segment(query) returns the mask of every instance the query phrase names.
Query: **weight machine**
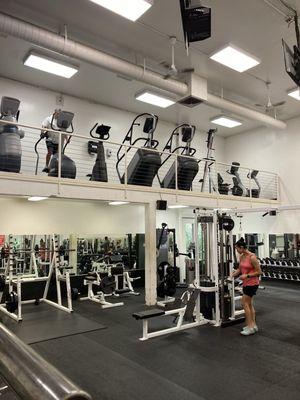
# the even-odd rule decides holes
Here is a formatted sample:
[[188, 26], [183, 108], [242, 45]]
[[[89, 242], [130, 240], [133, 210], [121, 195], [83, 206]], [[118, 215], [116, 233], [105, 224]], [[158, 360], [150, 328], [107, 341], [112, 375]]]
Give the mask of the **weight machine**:
[[[80, 297], [81, 301], [89, 300], [100, 304], [102, 309], [123, 306], [124, 304], [123, 302], [113, 303], [106, 301], [106, 297], [112, 297], [115, 289], [115, 280], [114, 276], [106, 274], [105, 276], [101, 277], [100, 272], [89, 272], [84, 279], [84, 283], [88, 288], [88, 294], [84, 297]], [[94, 289], [95, 286], [98, 290], [95, 294]]]
[[92, 263], [91, 273], [92, 272], [101, 274], [105, 274], [110, 277], [113, 276], [115, 280], [115, 285], [113, 289], [113, 296], [118, 297], [125, 294], [134, 295], [140, 295], [140, 293], [136, 292], [131, 284], [135, 281], [141, 279], [141, 277], [130, 277], [129, 271], [126, 271], [124, 265], [122, 261], [122, 255], [117, 254], [115, 255], [107, 256]]
[[[44, 302], [56, 308], [69, 313], [73, 312], [72, 303], [72, 291], [70, 281], [70, 276], [68, 268], [64, 267], [64, 275], [61, 271], [59, 247], [59, 239], [58, 235], [53, 235], [52, 239], [53, 247], [53, 255], [49, 269], [49, 273], [47, 277], [33, 277], [20, 274], [16, 276], [13, 275], [13, 268], [14, 270], [13, 259], [11, 250], [13, 247], [13, 236], [9, 235], [9, 242], [8, 267], [9, 272], [8, 281], [8, 292], [4, 295], [5, 303], [3, 303], [3, 295], [2, 297], [0, 306], [0, 310], [11, 318], [18, 322], [22, 321], [22, 305], [29, 304], [34, 304], [38, 305], [40, 302]], [[22, 299], [22, 285], [29, 283], [36, 283], [39, 282], [45, 282], [45, 287], [41, 298], [30, 299], [26, 300]], [[50, 285], [54, 280], [56, 287], [56, 301], [48, 300], [48, 294]], [[67, 294], [67, 304], [65, 307], [62, 302], [61, 285], [61, 284], [65, 282]]]
[[[173, 303], [169, 303], [167, 308], [162, 309], [158, 308], [135, 313], [133, 315], [134, 318], [143, 322], [143, 336], [139, 340], [144, 340], [172, 333], [210, 323], [215, 326], [224, 326], [244, 320], [243, 315], [244, 311], [239, 309], [236, 303], [241, 299], [241, 294], [237, 289], [235, 282], [228, 278], [233, 270], [233, 247], [232, 230], [234, 227], [234, 222], [229, 215], [222, 214], [217, 211], [210, 211], [194, 209], [195, 217], [194, 231], [195, 253], [195, 280], [184, 293], [180, 298], [176, 298]], [[176, 326], [165, 329], [149, 332], [149, 319], [171, 315], [175, 316]], [[201, 246], [204, 246], [205, 259], [201, 259], [200, 255], [201, 251]], [[200, 247], [199, 236], [199, 231], [201, 231], [202, 242]]]

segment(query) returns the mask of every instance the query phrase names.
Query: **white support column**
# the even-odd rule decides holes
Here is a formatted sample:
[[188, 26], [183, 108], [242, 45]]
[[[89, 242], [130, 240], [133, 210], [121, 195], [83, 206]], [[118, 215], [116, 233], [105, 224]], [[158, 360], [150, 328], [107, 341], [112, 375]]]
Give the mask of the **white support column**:
[[[184, 241], [185, 235], [185, 231], [184, 233], [185, 226], [184, 224], [183, 217], [180, 211], [178, 209], [178, 224], [177, 241], [178, 247], [180, 252], [186, 252], [185, 239]], [[180, 282], [185, 282], [186, 278], [186, 273], [185, 260], [186, 256], [179, 255], [178, 259], [179, 261], [177, 266], [181, 269], [179, 270], [180, 276]]]
[[156, 241], [156, 203], [152, 202], [145, 205], [145, 299], [146, 305], [155, 305], [156, 303], [157, 296], [156, 292], [157, 288], [157, 272]]

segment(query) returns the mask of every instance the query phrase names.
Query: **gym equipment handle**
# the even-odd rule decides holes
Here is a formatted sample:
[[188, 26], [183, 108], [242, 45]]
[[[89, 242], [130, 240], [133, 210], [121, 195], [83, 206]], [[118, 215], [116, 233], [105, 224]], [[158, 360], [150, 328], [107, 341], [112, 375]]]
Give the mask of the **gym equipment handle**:
[[0, 324], [0, 369], [3, 376], [8, 383], [21, 398], [21, 399], [32, 400], [92, 400], [91, 396], [80, 389], [73, 383], [65, 377], [55, 368], [46, 361], [30, 347], [24, 343], [16, 336], [11, 332], [2, 324]]

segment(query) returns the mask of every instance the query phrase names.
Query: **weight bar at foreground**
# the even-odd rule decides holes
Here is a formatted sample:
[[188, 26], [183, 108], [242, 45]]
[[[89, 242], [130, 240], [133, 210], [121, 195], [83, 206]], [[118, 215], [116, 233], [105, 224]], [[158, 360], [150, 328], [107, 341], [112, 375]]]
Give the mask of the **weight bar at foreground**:
[[80, 389], [63, 375], [55, 368], [47, 362], [31, 348], [23, 342], [2, 324], [0, 324], [0, 369], [3, 376], [8, 383], [21, 398], [25, 400], [92, 400], [91, 396]]

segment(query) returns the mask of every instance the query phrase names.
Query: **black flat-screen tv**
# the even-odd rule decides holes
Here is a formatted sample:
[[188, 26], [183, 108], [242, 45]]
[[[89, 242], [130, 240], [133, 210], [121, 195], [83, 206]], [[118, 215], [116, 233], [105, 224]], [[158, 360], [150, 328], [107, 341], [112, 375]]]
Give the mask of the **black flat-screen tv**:
[[286, 71], [291, 78], [296, 84], [298, 86], [300, 86], [300, 49], [295, 45], [291, 51], [291, 49], [283, 39], [282, 42], [284, 54], [285, 67]]
[[211, 8], [202, 6], [200, 0], [180, 0], [181, 13], [182, 19], [183, 28], [185, 40], [187, 45], [191, 42], [201, 41], [207, 39], [211, 37]]

